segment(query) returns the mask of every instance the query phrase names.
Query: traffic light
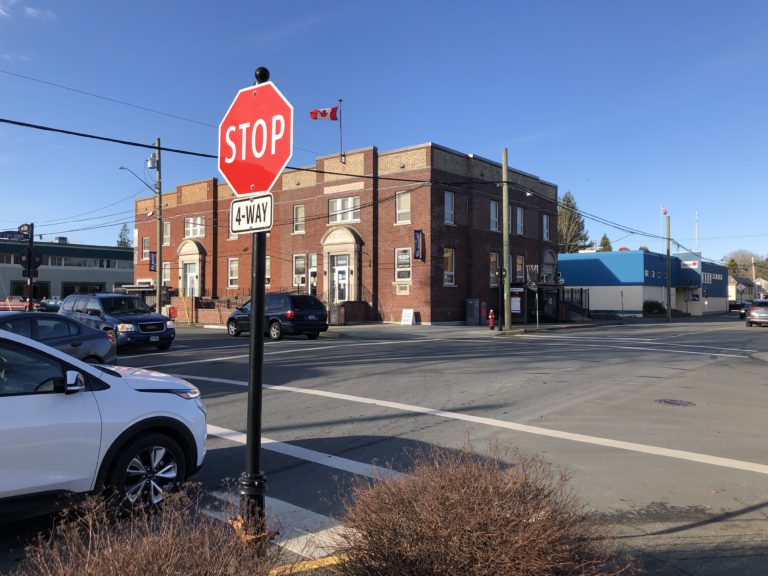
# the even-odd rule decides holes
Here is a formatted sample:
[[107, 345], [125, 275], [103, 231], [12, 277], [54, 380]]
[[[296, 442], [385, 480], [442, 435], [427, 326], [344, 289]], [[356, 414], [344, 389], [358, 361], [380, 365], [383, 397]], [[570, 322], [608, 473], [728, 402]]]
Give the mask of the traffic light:
[[28, 248], [21, 253], [21, 264], [23, 267], [23, 275], [26, 277], [38, 277], [38, 268], [42, 263], [43, 259], [42, 255], [35, 251]]

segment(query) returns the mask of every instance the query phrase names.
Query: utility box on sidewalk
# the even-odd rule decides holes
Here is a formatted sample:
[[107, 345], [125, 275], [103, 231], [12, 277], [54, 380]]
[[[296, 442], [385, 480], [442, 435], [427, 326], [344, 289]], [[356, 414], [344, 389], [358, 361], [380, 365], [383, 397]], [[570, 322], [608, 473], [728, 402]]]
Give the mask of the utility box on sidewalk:
[[468, 299], [466, 302], [466, 326], [480, 326], [480, 300], [475, 298], [476, 299]]

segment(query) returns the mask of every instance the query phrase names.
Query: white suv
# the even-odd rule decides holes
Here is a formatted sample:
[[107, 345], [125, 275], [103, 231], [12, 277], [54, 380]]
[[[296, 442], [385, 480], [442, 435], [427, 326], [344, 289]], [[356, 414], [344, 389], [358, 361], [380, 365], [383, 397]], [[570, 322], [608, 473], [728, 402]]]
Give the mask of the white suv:
[[62, 495], [86, 493], [106, 489], [120, 496], [130, 505], [154, 504], [160, 502], [168, 485], [183, 481], [199, 469], [205, 457], [206, 417], [198, 389], [184, 380], [152, 371], [126, 367], [89, 365], [43, 344], [0, 329], [0, 514], [27, 515], [55, 506]]

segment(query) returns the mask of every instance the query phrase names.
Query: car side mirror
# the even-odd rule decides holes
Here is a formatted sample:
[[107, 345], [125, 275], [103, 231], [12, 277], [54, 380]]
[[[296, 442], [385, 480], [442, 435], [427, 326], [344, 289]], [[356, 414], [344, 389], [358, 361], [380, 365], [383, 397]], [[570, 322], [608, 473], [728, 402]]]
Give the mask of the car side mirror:
[[69, 370], [66, 373], [66, 378], [64, 392], [66, 394], [71, 394], [80, 392], [85, 390], [85, 381], [84, 376], [79, 371]]
[[154, 304], [150, 306], [150, 311], [152, 312], [156, 312], [156, 307]]

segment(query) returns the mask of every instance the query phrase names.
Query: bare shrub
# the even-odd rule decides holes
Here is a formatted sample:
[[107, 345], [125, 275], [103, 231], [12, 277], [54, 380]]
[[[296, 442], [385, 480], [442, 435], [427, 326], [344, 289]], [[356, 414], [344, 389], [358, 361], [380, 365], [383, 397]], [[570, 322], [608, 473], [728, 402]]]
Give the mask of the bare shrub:
[[492, 447], [490, 457], [477, 456], [467, 449], [458, 453], [437, 449], [417, 456], [411, 474], [400, 477], [379, 477], [374, 482], [359, 480], [354, 482], [342, 523], [346, 528], [337, 539], [337, 552], [347, 558], [335, 571], [345, 576], [416, 576], [429, 575], [580, 576], [635, 573], [633, 561], [618, 554], [607, 534], [585, 511], [567, 487], [568, 474], [554, 469], [537, 457], [517, 456], [512, 467], [502, 461], [497, 447]]
[[129, 514], [104, 498], [89, 497], [78, 507], [67, 513], [67, 517], [51, 533], [26, 549], [26, 559], [12, 575], [21, 576], [152, 576], [265, 576], [277, 564], [279, 552], [276, 547], [244, 542], [227, 523], [208, 514], [201, 507], [202, 493], [199, 488], [187, 487], [187, 489], [168, 495], [161, 506], [153, 510], [140, 510]]

